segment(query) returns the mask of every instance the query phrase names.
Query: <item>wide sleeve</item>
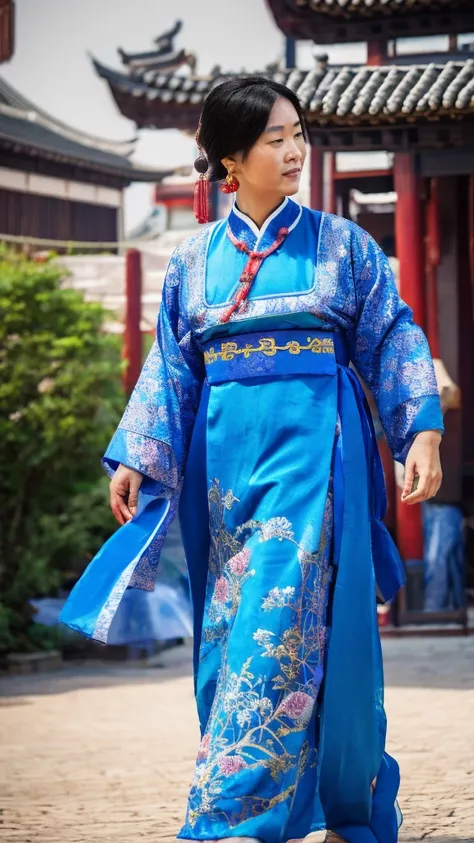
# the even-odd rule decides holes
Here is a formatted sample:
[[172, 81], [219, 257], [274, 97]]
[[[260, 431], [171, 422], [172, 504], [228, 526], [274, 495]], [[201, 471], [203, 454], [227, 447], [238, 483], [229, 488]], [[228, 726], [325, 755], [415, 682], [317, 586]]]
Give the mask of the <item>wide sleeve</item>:
[[399, 296], [389, 261], [373, 238], [361, 229], [357, 229], [352, 244], [352, 261], [356, 303], [356, 316], [354, 328], [351, 334], [351, 356], [353, 363], [373, 394], [388, 443], [395, 459], [404, 463], [415, 435], [423, 430], [437, 430], [444, 432], [440, 400], [434, 368], [427, 340], [421, 328], [414, 324], [412, 311]]
[[156, 337], [120, 423], [103, 458], [103, 464], [108, 474], [112, 475], [120, 463], [141, 472], [144, 476], [141, 487], [143, 493], [160, 497], [169, 498], [176, 492], [183, 478], [188, 450], [196, 416], [204, 374], [203, 359], [190, 328], [183, 283], [179, 246], [171, 257], [165, 278], [158, 320]]

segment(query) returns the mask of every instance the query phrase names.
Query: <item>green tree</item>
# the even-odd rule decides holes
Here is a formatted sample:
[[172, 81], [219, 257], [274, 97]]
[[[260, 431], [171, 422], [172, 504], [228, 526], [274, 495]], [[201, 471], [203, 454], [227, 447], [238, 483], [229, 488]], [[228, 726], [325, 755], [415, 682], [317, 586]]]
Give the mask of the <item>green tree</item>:
[[40, 264], [4, 251], [0, 255], [0, 651], [37, 649], [39, 635], [32, 622], [28, 598], [52, 593], [69, 577], [77, 576], [114, 528], [114, 522], [107, 505], [107, 482], [100, 467], [100, 457], [117, 423], [124, 401], [120, 381], [120, 340], [104, 331], [105, 312], [100, 305], [86, 302], [78, 292], [62, 287], [62, 271], [51, 262]]

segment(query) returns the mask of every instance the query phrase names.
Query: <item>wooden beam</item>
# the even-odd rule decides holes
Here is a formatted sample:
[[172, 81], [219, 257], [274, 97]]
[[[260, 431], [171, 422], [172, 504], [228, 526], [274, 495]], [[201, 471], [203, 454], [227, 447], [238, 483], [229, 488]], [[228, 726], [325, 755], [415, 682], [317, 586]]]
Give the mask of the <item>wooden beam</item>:
[[52, 197], [68, 201], [115, 208], [121, 208], [123, 191], [104, 186], [53, 177], [0, 166], [0, 188], [21, 193]]
[[316, 122], [314, 114], [308, 114], [310, 142], [324, 150], [345, 151], [377, 151], [398, 152], [430, 149], [441, 150], [452, 148], [469, 148], [474, 146], [474, 115], [466, 115], [457, 119], [443, 117], [436, 121], [420, 120], [411, 123], [405, 120], [399, 123], [385, 124], [383, 116], [380, 123], [352, 125], [338, 125], [328, 122], [323, 126]]
[[392, 177], [392, 168], [388, 169], [384, 169], [344, 171], [335, 170], [333, 177], [335, 181], [342, 181], [352, 179], [359, 179], [383, 177]]

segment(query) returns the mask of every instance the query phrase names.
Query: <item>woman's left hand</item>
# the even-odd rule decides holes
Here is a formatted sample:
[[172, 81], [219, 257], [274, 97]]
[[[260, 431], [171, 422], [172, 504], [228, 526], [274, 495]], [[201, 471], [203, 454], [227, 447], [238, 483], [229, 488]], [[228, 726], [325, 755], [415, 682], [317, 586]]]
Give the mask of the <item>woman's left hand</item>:
[[[401, 498], [402, 502], [411, 505], [425, 501], [436, 495], [440, 487], [442, 479], [442, 472], [439, 451], [439, 447], [441, 440], [441, 434], [437, 431], [423, 431], [417, 435], [411, 447], [406, 460], [404, 486]], [[416, 475], [419, 479], [416, 490], [412, 491]]]

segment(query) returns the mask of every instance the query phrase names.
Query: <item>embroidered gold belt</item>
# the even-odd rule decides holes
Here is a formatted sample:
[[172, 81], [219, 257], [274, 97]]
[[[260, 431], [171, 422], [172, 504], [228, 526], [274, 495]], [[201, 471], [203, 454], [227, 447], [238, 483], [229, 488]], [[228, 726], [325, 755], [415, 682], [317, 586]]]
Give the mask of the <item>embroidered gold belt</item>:
[[203, 346], [204, 359], [208, 381], [213, 383], [259, 377], [299, 374], [336, 374], [338, 364], [347, 365], [347, 354], [342, 336], [328, 332], [297, 329], [272, 331], [266, 334], [258, 333], [241, 334], [230, 338], [218, 338], [206, 341]]

